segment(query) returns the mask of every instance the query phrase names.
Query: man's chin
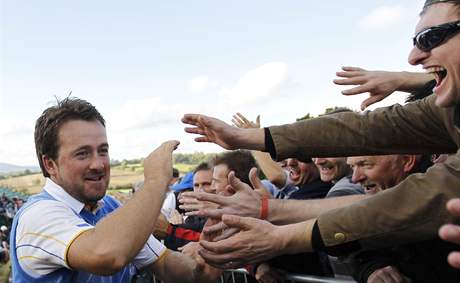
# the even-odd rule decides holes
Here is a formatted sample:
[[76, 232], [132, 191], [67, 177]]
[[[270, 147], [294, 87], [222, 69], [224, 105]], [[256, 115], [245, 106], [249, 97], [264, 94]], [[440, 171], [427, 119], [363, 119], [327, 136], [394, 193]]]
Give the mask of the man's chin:
[[460, 98], [456, 97], [450, 92], [435, 92], [436, 98], [435, 103], [438, 107], [442, 107], [445, 108], [455, 106], [460, 100]]

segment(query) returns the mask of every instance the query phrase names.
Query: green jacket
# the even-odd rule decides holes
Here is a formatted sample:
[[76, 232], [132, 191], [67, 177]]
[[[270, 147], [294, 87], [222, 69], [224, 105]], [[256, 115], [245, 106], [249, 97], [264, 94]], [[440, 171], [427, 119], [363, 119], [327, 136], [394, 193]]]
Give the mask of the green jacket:
[[404, 106], [396, 105], [362, 113], [344, 112], [282, 126], [269, 127], [278, 160], [291, 156], [305, 158], [310, 156], [320, 157], [414, 153], [457, 153], [447, 159], [445, 163], [435, 165], [424, 174], [413, 174], [395, 187], [380, 193], [373, 197], [344, 208], [336, 209], [319, 216], [317, 222], [322, 240], [327, 248], [356, 241], [363, 249], [381, 248], [410, 242], [436, 238], [438, 229], [442, 224], [453, 221], [453, 217], [446, 211], [445, 204], [449, 199], [460, 196], [460, 129], [453, 124], [455, 119], [460, 122], [460, 118], [454, 119], [458, 110], [454, 108], [441, 108], [434, 105], [435, 97], [432, 95], [423, 100], [408, 104]]

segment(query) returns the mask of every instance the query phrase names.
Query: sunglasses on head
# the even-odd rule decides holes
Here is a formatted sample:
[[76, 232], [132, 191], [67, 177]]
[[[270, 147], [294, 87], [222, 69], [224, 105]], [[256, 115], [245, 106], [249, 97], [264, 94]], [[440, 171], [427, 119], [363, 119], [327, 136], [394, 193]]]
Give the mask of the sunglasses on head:
[[427, 28], [417, 33], [413, 39], [413, 44], [419, 49], [425, 52], [427, 52], [440, 45], [459, 31], [460, 31], [460, 21], [455, 21]]

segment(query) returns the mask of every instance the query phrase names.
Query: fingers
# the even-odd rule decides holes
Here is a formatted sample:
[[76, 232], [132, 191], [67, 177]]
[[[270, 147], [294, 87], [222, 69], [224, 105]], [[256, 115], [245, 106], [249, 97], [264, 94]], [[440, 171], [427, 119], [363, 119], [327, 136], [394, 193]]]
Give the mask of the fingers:
[[221, 234], [215, 237], [214, 240], [215, 241], [219, 241], [230, 238], [232, 236], [236, 234], [241, 231], [237, 228], [227, 228], [223, 230], [222, 230]]
[[184, 203], [196, 203], [191, 199], [194, 199], [200, 201], [206, 201], [221, 205], [226, 203], [225, 198], [224, 196], [220, 196], [220, 195], [203, 192], [184, 192], [179, 200], [179, 202]]
[[248, 230], [252, 228], [257, 222], [258, 221], [263, 221], [254, 218], [248, 217], [242, 217], [234, 215], [224, 215], [226, 214], [222, 215], [222, 222], [228, 227], [239, 228], [237, 229], [244, 230]]
[[373, 95], [363, 101], [361, 105], [361, 110], [363, 110], [367, 108], [369, 106], [382, 100], [387, 96], [383, 95]]
[[180, 141], [176, 140], [170, 140], [165, 142], [159, 147], [163, 147], [167, 150], [172, 152], [173, 150], [177, 149], [177, 148], [180, 143]]
[[193, 125], [198, 125], [199, 117], [201, 115], [197, 114], [184, 114], [184, 115], [181, 120], [183, 123]]
[[256, 167], [252, 167], [249, 173], [249, 179], [254, 189], [265, 192], [268, 192], [259, 178], [258, 175], [258, 171]]
[[188, 133], [203, 135], [205, 134], [205, 132], [202, 128], [196, 127], [187, 127], [183, 129], [185, 130], [184, 131]]
[[206, 250], [207, 249], [201, 249], [203, 250], [199, 250], [198, 254], [204, 259], [206, 263], [216, 268], [223, 269], [236, 269], [240, 267], [244, 266], [245, 262], [238, 260], [233, 260], [231, 256], [234, 256], [231, 254], [218, 254], [212, 253]]
[[363, 72], [336, 72], [336, 76], [343, 78], [346, 78], [344, 79], [336, 79], [335, 78], [334, 83], [339, 84], [347, 84], [347, 81], [348, 82], [353, 79], [358, 79], [362, 77], [364, 75]]
[[347, 66], [343, 66], [342, 69], [344, 71], [350, 72], [351, 71], [367, 71], [364, 69], [359, 67]]
[[232, 122], [236, 127], [241, 128], [259, 128], [260, 126], [260, 115], [257, 116], [256, 123], [253, 122], [248, 120], [245, 116], [238, 112], [234, 115], [233, 114]]
[[448, 262], [451, 266], [455, 268], [460, 269], [460, 252], [451, 252], [448, 257]]
[[446, 204], [448, 210], [450, 211], [453, 216], [460, 217], [460, 198], [456, 198], [458, 199], [453, 199], [449, 201], [448, 200], [447, 206]]
[[371, 90], [369, 85], [365, 84], [354, 87], [350, 89], [344, 90], [343, 89], [342, 94], [347, 95], [354, 95], [368, 92]]
[[243, 121], [244, 123], [249, 124], [251, 123], [245, 116], [238, 112], [237, 111], [236, 115], [239, 119]]
[[452, 224], [446, 224], [441, 227], [439, 231], [439, 236], [444, 240], [460, 245], [460, 226]]
[[241, 128], [245, 128], [244, 122], [241, 119], [238, 115], [240, 113], [235, 113], [237, 114], [233, 115], [232, 122], [236, 127]]
[[233, 171], [231, 171], [228, 175], [228, 181], [231, 187], [237, 192], [246, 190], [247, 191], [252, 191], [252, 188], [247, 184], [243, 182], [238, 178], [235, 176], [235, 172]]
[[218, 223], [213, 225], [205, 226], [202, 231], [207, 234], [216, 233], [216, 232], [220, 232], [227, 228], [227, 226], [222, 222], [218, 222]]

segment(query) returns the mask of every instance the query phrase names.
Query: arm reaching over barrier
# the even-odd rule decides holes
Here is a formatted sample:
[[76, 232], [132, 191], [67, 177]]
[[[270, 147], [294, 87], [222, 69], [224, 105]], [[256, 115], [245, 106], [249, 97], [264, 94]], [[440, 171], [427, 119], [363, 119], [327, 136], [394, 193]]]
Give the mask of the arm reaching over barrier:
[[200, 137], [195, 138], [195, 141], [200, 142], [212, 142], [226, 149], [232, 149], [245, 148], [259, 150], [265, 150], [264, 130], [259, 128], [245, 129], [240, 129], [232, 126], [218, 119], [198, 114], [185, 114], [182, 119], [183, 123], [195, 126], [193, 127], [185, 127], [185, 132], [201, 135]]
[[396, 91], [411, 92], [415, 91], [422, 87], [429, 81], [434, 79], [432, 74], [425, 73], [403, 72], [375, 71], [371, 71], [356, 67], [351, 67], [347, 66], [342, 68], [343, 71], [336, 72], [336, 75], [342, 79], [335, 79], [333, 83], [340, 85], [355, 85], [355, 87], [342, 91], [342, 94], [347, 95], [354, 95], [368, 92], [370, 96], [361, 103], [361, 110], [363, 110], [369, 106], [382, 100]]

